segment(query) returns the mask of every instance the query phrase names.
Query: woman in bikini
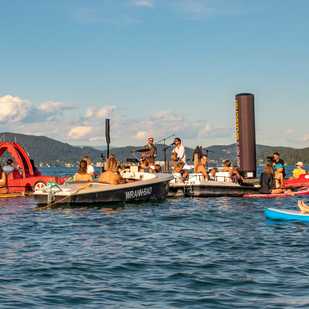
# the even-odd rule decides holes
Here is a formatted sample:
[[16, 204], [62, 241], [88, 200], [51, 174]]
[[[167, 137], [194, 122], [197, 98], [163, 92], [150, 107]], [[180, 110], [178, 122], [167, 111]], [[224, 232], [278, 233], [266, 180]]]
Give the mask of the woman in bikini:
[[75, 176], [75, 180], [78, 181], [93, 181], [93, 179], [91, 175], [87, 173], [87, 162], [84, 160], [83, 159], [80, 163], [78, 172]]
[[274, 180], [274, 189], [272, 190], [272, 194], [285, 193], [291, 193], [293, 192], [289, 189], [284, 189], [285, 185], [284, 186], [283, 174], [283, 170], [284, 166], [282, 164], [278, 163], [275, 167]]

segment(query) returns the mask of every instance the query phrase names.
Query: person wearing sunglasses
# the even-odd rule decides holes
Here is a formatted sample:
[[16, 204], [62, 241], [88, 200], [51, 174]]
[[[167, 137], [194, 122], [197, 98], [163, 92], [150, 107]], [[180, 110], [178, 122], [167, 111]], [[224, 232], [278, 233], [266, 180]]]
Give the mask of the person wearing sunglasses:
[[149, 139], [148, 137], [148, 144], [143, 147], [143, 149], [147, 150], [142, 154], [142, 158], [150, 160], [148, 159], [152, 158], [155, 160], [155, 159], [157, 155], [157, 150], [156, 146], [153, 145], [154, 138], [150, 137]]

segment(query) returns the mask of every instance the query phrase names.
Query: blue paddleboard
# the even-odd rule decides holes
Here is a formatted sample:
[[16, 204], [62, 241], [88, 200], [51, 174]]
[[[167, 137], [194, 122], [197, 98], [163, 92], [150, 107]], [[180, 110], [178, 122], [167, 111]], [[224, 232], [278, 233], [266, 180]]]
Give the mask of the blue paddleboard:
[[265, 213], [266, 217], [273, 219], [288, 220], [296, 220], [305, 221], [309, 222], [309, 213], [302, 214], [300, 211], [286, 210], [282, 210], [271, 208], [269, 208], [265, 210]]

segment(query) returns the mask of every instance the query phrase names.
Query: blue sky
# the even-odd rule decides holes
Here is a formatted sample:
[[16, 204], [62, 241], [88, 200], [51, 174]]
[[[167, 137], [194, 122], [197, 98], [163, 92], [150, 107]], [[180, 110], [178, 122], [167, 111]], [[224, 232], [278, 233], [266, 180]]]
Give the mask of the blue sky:
[[105, 145], [105, 118], [111, 118], [111, 146], [144, 145], [150, 135], [157, 141], [172, 134], [181, 138], [184, 146], [192, 147], [234, 143], [236, 139], [235, 126], [235, 95], [244, 92], [253, 93], [255, 97], [256, 131], [256, 142], [265, 145], [305, 148], [309, 141], [309, 129], [307, 118], [309, 114], [308, 93], [309, 52], [308, 19], [309, 1], [297, 0], [248, 1], [244, 0], [106, 0], [80, 1], [76, 0], [46, 1], [0, 0], [0, 27], [1, 31], [0, 68], [0, 131], [42, 135], [75, 145]]

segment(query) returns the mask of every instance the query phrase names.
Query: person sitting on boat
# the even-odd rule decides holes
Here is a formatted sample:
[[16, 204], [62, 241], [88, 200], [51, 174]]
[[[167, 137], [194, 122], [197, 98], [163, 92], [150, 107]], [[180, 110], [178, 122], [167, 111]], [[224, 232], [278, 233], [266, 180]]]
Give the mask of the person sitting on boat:
[[7, 182], [7, 176], [6, 172], [4, 172], [1, 165], [0, 166], [0, 194], [7, 194], [9, 192]]
[[273, 171], [272, 166], [271, 164], [267, 164], [264, 169], [263, 173], [260, 176], [260, 178], [259, 183], [261, 187], [260, 186], [259, 192], [262, 194], [271, 194], [272, 192], [274, 182], [273, 179]]
[[208, 174], [205, 168], [205, 166], [207, 162], [208, 159], [206, 155], [203, 155], [201, 158], [201, 159], [200, 163], [197, 164], [194, 170], [194, 173], [200, 173], [204, 175], [205, 179], [214, 179], [216, 171], [216, 169], [212, 169]]
[[41, 176], [41, 173], [40, 173], [35, 165], [35, 164], [33, 159], [30, 160], [31, 163], [34, 175], [35, 176]]
[[165, 168], [165, 172], [167, 172], [169, 171], [169, 167], [175, 167], [181, 160], [185, 165], [186, 163], [186, 155], [185, 148], [181, 145], [181, 141], [178, 137], [174, 139], [174, 143], [175, 147], [172, 152], [171, 158], [174, 160], [166, 162]]
[[232, 176], [233, 182], [241, 184], [245, 183], [244, 182], [244, 178], [240, 175], [239, 171], [238, 166], [233, 166], [233, 170], [234, 172]]
[[259, 183], [261, 187], [259, 191], [262, 194], [271, 194], [288, 193], [292, 193], [292, 192], [289, 188], [288, 190], [284, 189], [283, 175], [282, 173], [283, 167], [281, 164], [277, 164], [275, 168], [275, 176], [273, 173], [272, 164], [268, 164], [265, 168], [262, 174], [261, 174]]
[[179, 162], [178, 162], [177, 166], [173, 169], [172, 173], [180, 173], [181, 177], [184, 178], [188, 177], [189, 173], [188, 175], [188, 172], [183, 169], [183, 168], [185, 164], [181, 161]]
[[229, 172], [231, 177], [233, 176], [231, 175], [238, 173], [236, 172], [231, 168], [230, 169], [231, 164], [230, 160], [225, 160], [224, 165], [224, 169], [223, 167], [222, 172]]
[[11, 174], [9, 173], [15, 170], [19, 171], [20, 169], [13, 161], [12, 159], [8, 159], [6, 163], [3, 167], [4, 168], [2, 168], [4, 172], [8, 175]]
[[75, 181], [93, 181], [93, 179], [91, 175], [87, 173], [87, 162], [85, 160], [81, 160], [83, 161], [80, 161], [79, 168], [77, 174], [75, 176]]
[[298, 179], [301, 174], [306, 174], [306, 172], [303, 168], [303, 163], [301, 162], [297, 162], [296, 166], [297, 168], [293, 170], [293, 177], [289, 178], [290, 179]]
[[163, 173], [161, 165], [157, 164], [155, 164], [154, 169], [154, 173]]
[[148, 140], [148, 144], [143, 147], [146, 151], [147, 152], [143, 152], [142, 157], [143, 159], [147, 159], [149, 160], [151, 158], [155, 159], [157, 155], [157, 150], [156, 146], [153, 145], [154, 138], [153, 137], [149, 137]]
[[271, 193], [274, 194], [283, 193], [291, 193], [293, 192], [289, 189], [284, 189], [285, 185], [284, 184], [283, 175], [283, 171], [284, 167], [282, 164], [278, 163], [275, 167], [274, 180], [274, 188]]
[[89, 156], [85, 156], [83, 160], [85, 160], [87, 163], [87, 173], [91, 175], [93, 178], [94, 174], [94, 168], [91, 164], [91, 161]]
[[127, 182], [132, 182], [136, 180], [123, 179], [117, 172], [118, 168], [118, 163], [116, 159], [112, 157], [107, 160], [105, 164], [105, 171], [102, 173], [101, 174], [99, 178], [99, 182], [104, 182], [109, 183], [112, 185], [123, 184]]
[[[123, 169], [117, 161], [117, 172], [120, 174], [123, 170]], [[116, 155], [112, 153], [110, 155], [109, 153], [109, 158], [115, 158], [116, 161]]]
[[154, 170], [153, 169], [149, 167], [149, 161], [147, 159], [143, 159], [140, 161], [139, 172], [152, 173], [154, 173]]
[[155, 163], [155, 159], [152, 157], [151, 156], [148, 160], [149, 164], [149, 168], [153, 170], [154, 170]]

